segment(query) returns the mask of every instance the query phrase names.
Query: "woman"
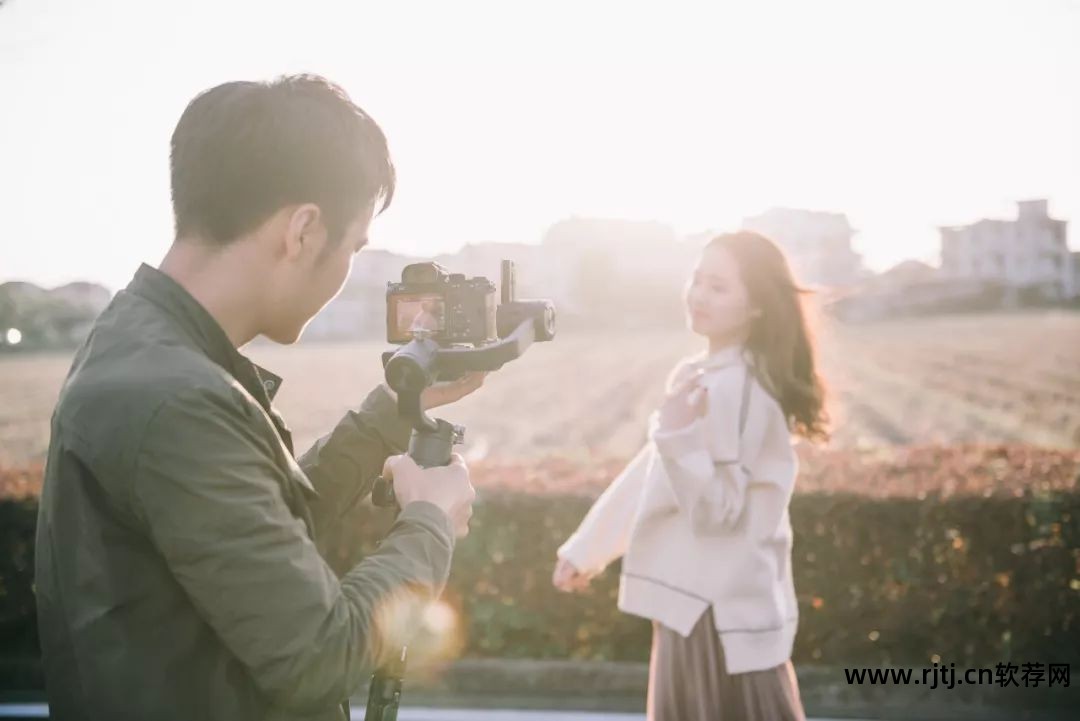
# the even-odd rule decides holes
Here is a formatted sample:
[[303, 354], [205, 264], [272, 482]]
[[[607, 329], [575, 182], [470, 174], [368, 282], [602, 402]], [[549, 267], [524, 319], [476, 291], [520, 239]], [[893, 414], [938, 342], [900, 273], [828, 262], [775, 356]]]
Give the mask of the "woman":
[[592, 506], [576, 532], [560, 547], [552, 582], [562, 591], [580, 591], [611, 562], [624, 555], [618, 608], [654, 621], [647, 706], [649, 721], [803, 720], [805, 716], [790, 656], [799, 616], [791, 572], [792, 539], [788, 508], [799, 464], [792, 445], [792, 434], [816, 441], [827, 439], [824, 385], [816, 369], [815, 352], [800, 298], [802, 293], [781, 250], [765, 237], [749, 231], [720, 235], [706, 246], [685, 293], [689, 328], [707, 341], [707, 351], [679, 363], [669, 378], [667, 397], [649, 420], [649, 441]]

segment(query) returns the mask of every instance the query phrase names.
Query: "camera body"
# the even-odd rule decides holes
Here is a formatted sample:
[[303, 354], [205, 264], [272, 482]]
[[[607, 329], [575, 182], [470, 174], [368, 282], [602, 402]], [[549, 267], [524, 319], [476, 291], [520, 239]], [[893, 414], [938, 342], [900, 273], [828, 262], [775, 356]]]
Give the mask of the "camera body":
[[[501, 297], [497, 300], [495, 283], [483, 277], [467, 278], [462, 274], [452, 274], [435, 262], [413, 263], [403, 269], [401, 282], [390, 281], [387, 285], [387, 340], [402, 347], [382, 353], [386, 382], [399, 396], [416, 394], [438, 380], [453, 380], [470, 371], [493, 371], [521, 355], [533, 341], [552, 341], [555, 333], [555, 308], [550, 300], [516, 300], [516, 278], [513, 261], [503, 260], [501, 267]], [[412, 414], [402, 407], [403, 418]]]
[[466, 278], [465, 274], [451, 273], [434, 261], [409, 264], [402, 271], [401, 282], [387, 282], [387, 342], [404, 345], [417, 337], [430, 338], [441, 346], [465, 344], [477, 346], [493, 342], [498, 339], [496, 285], [484, 277]]

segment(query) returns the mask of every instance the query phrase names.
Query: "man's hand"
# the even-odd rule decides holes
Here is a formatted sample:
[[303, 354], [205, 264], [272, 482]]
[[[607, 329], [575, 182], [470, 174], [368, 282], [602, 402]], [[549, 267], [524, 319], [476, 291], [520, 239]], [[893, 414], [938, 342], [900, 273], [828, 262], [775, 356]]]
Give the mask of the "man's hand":
[[442, 509], [448, 516], [458, 538], [464, 538], [468, 533], [468, 525], [476, 495], [469, 478], [469, 471], [461, 455], [454, 453], [450, 465], [425, 469], [419, 467], [412, 458], [406, 455], [390, 456], [384, 464], [383, 477], [393, 481], [395, 493], [402, 510], [411, 502], [427, 501]]
[[421, 406], [423, 410], [428, 410], [451, 403], [464, 397], [478, 389], [482, 385], [487, 372], [470, 372], [453, 381], [436, 383], [425, 389], [421, 394]]
[[[422, 391], [420, 399], [422, 410], [428, 410], [454, 402], [472, 393], [480, 387], [488, 372], [470, 372], [453, 381], [435, 383]], [[397, 393], [384, 382], [382, 387], [396, 403]]]

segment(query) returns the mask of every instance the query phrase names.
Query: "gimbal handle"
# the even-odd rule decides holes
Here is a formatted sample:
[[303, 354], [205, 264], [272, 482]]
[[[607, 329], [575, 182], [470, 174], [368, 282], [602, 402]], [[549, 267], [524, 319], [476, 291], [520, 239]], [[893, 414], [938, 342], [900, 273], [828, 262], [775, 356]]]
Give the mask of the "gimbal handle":
[[[442, 419], [430, 419], [435, 427], [414, 428], [410, 438], [408, 454], [420, 467], [427, 468], [450, 465], [453, 445], [463, 442], [464, 428], [450, 423]], [[391, 481], [380, 476], [376, 480], [372, 492], [372, 502], [376, 507], [391, 507], [397, 505], [397, 498]]]
[[[543, 309], [548, 303], [537, 307], [520, 305], [526, 311], [533, 310], [529, 316], [523, 312], [520, 320], [510, 333], [495, 343], [477, 348], [440, 348], [436, 342], [423, 336], [415, 338], [396, 352], [384, 353], [383, 360], [388, 384], [397, 393], [399, 415], [413, 425], [407, 454], [422, 468], [449, 465], [454, 444], [463, 442], [464, 428], [428, 416], [421, 406], [420, 393], [441, 374], [454, 376], [473, 371], [492, 371], [521, 356], [538, 337], [548, 337]], [[391, 507], [397, 504], [392, 482], [379, 476], [372, 490], [372, 503], [380, 507]]]

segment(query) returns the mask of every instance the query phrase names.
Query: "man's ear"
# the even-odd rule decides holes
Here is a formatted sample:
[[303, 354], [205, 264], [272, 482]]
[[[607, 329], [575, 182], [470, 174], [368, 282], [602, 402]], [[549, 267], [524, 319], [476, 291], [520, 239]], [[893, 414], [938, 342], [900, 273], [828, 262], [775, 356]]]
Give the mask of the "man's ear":
[[285, 236], [285, 249], [286, 257], [290, 259], [296, 259], [317, 250], [323, 246], [326, 240], [326, 230], [322, 217], [321, 210], [318, 205], [311, 203], [306, 203], [294, 207], [288, 217]]

